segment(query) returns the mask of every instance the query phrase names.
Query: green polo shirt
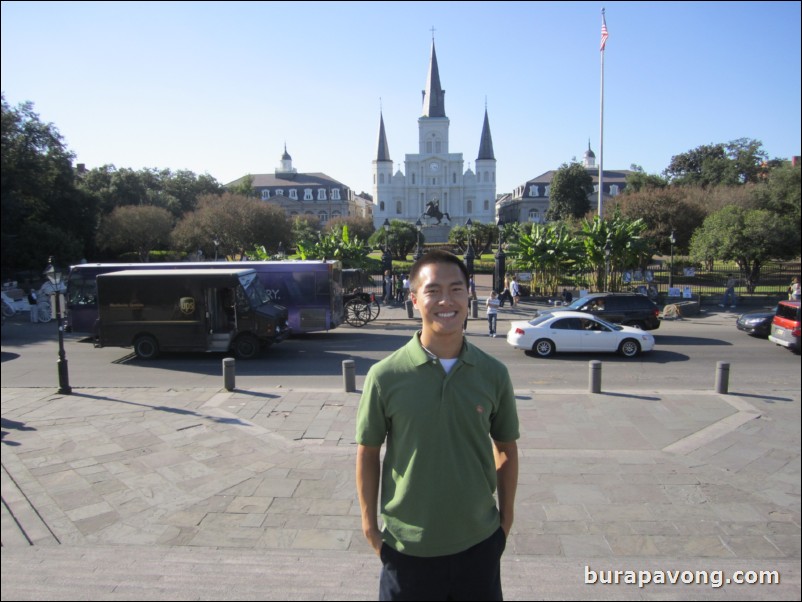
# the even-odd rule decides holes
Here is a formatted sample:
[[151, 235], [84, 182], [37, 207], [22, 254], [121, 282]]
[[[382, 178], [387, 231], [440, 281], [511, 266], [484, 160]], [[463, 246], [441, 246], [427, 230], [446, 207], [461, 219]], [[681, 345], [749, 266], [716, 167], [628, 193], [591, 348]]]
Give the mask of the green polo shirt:
[[431, 557], [458, 553], [488, 538], [501, 524], [494, 496], [497, 483], [492, 441], [509, 442], [519, 439], [519, 426], [513, 389], [506, 365], [466, 341], [457, 362], [447, 375], [437, 359], [423, 350], [418, 332], [406, 345], [372, 367], [367, 374], [357, 416], [356, 441], [364, 446], [379, 447], [386, 441], [387, 446], [382, 468], [380, 505], [384, 541], [400, 552], [414, 556]]

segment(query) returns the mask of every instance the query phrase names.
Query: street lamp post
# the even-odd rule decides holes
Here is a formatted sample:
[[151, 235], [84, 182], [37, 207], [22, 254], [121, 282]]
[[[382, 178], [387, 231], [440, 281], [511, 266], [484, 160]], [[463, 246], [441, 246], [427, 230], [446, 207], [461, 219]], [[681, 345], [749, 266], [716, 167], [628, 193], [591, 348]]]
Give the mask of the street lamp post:
[[605, 244], [604, 248], [605, 266], [604, 291], [606, 292], [609, 288], [609, 278], [610, 264], [611, 244], [609, 238]]
[[673, 275], [674, 253], [674, 246], [676, 242], [675, 231], [672, 229], [669, 240], [670, 242], [670, 260], [669, 283], [669, 289], [673, 288]]
[[469, 274], [473, 275], [474, 269], [474, 264], [475, 254], [472, 245], [472, 220], [469, 218], [466, 223], [466, 225], [468, 232], [467, 248], [464, 257], [465, 263]]
[[495, 267], [493, 277], [493, 289], [500, 294], [502, 292], [504, 283], [504, 277], [506, 269], [505, 261], [506, 257], [503, 248], [503, 234], [504, 224], [500, 216], [497, 225], [499, 235], [497, 252], [495, 256]]
[[421, 258], [423, 254], [420, 245], [420, 235], [422, 228], [422, 223], [419, 218], [415, 224], [417, 235], [416, 251], [414, 255], [413, 254], [413, 259], [416, 261]]
[[213, 243], [215, 247], [215, 255], [214, 260], [217, 261], [218, 259], [218, 251], [220, 243], [220, 242], [219, 238], [215, 237], [214, 236]]
[[57, 366], [59, 387], [58, 393], [65, 395], [70, 395], [72, 391], [69, 381], [68, 364], [65, 353], [63, 337], [63, 320], [61, 300], [62, 272], [54, 267], [53, 261], [53, 257], [50, 257], [48, 265], [45, 270], [44, 274], [53, 286], [55, 291], [55, 302], [58, 333], [58, 355]]
[[392, 271], [392, 256], [389, 250], [389, 238], [390, 224], [388, 219], [386, 218], [383, 224], [383, 228], [385, 232], [385, 239], [384, 252], [382, 258], [383, 271], [386, 273], [388, 270]]

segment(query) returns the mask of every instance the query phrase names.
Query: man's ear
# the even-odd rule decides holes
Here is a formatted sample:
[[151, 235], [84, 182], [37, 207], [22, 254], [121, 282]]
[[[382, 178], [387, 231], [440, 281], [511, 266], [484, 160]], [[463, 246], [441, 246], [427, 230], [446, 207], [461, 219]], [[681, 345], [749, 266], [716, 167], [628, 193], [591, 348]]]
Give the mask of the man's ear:
[[412, 301], [413, 305], [413, 307], [417, 308], [417, 298], [415, 293], [414, 292], [410, 292], [410, 300]]

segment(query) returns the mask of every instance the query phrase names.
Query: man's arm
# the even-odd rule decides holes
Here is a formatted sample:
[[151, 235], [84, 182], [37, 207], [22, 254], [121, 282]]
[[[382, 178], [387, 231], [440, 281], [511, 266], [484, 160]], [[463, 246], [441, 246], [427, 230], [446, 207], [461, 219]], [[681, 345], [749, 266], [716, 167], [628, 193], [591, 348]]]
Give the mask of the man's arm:
[[363, 533], [376, 553], [380, 553], [382, 540], [378, 525], [378, 502], [380, 475], [380, 453], [381, 447], [373, 447], [358, 445], [356, 465], [356, 482], [358, 497], [360, 503]]
[[494, 440], [494, 453], [497, 475], [497, 487], [501, 526], [507, 536], [509, 536], [514, 517], [514, 504], [518, 479], [518, 451], [516, 442], [499, 442]]

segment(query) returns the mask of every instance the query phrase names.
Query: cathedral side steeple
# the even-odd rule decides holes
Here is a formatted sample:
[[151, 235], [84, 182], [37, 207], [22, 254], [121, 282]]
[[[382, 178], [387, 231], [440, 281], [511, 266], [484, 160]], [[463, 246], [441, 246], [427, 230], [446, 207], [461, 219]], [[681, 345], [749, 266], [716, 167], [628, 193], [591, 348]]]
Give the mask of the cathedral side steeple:
[[389, 151], [389, 146], [387, 141], [383, 119], [383, 114], [380, 113], [380, 125], [378, 143], [378, 147], [376, 159], [378, 161], [388, 161], [392, 162]]
[[481, 136], [479, 152], [476, 160], [495, 160], [493, 146], [488, 117], [487, 109], [485, 109], [484, 121]]

